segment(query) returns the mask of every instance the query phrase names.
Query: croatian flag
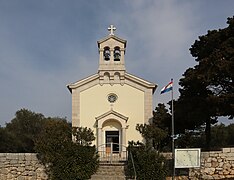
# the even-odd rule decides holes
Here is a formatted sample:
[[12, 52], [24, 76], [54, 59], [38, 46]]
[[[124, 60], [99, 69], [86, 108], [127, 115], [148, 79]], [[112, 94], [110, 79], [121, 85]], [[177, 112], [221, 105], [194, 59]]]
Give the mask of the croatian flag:
[[171, 82], [167, 85], [161, 89], [161, 94], [171, 91], [173, 86], [173, 82], [171, 79]]

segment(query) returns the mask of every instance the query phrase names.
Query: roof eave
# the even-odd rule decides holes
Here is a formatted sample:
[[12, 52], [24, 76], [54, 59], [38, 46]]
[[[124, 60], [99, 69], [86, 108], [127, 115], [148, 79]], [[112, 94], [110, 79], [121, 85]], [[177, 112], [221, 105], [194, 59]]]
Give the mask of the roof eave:
[[114, 35], [110, 35], [108, 36], [107, 36], [104, 38], [98, 41], [97, 40], [98, 48], [99, 48], [101, 43], [105, 42], [106, 41], [111, 38], [115, 39], [116, 40], [122, 42], [120, 43], [124, 43], [124, 48], [126, 48], [127, 40], [122, 39]]
[[93, 75], [92, 75], [78, 81], [67, 85], [67, 87], [72, 94], [72, 89], [78, 88], [79, 87], [92, 81], [98, 78], [99, 76], [97, 73]]

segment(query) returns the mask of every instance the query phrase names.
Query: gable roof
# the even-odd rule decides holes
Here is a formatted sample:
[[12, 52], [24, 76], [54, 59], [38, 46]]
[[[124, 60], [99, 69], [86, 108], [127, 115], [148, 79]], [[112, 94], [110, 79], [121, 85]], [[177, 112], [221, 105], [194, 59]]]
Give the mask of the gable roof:
[[115, 39], [115, 40], [120, 42], [124, 44], [124, 48], [126, 48], [126, 45], [127, 41], [118, 37], [114, 35], [111, 35], [107, 36], [104, 38], [98, 41], [97, 40], [98, 46], [98, 48], [100, 48], [100, 44], [110, 39]]
[[[68, 88], [71, 93], [73, 88], [74, 89], [84, 86], [86, 87], [86, 89], [93, 86], [97, 84], [99, 84], [99, 75], [97, 72], [96, 74], [89, 76], [86, 78], [82, 79], [78, 81], [67, 85], [67, 89]], [[125, 79], [131, 82], [138, 85], [143, 87], [152, 89], [154, 94], [157, 87], [157, 85], [151, 82], [147, 81], [143, 79], [128, 73], [125, 73]], [[129, 82], [125, 81], [125, 84], [129, 84], [127, 83]]]
[[68, 88], [70, 92], [72, 92], [71, 89], [75, 89], [83, 85], [88, 84], [88, 83], [93, 81], [99, 78], [99, 76], [96, 72], [96, 74], [89, 76], [83, 79], [77, 81], [73, 83], [68, 84], [67, 87]]
[[138, 84], [142, 85], [146, 87], [149, 87], [153, 89], [153, 93], [156, 89], [157, 87], [157, 84], [155, 84], [149, 81], [143, 79], [131, 74], [127, 73], [125, 73], [125, 78], [126, 78]]

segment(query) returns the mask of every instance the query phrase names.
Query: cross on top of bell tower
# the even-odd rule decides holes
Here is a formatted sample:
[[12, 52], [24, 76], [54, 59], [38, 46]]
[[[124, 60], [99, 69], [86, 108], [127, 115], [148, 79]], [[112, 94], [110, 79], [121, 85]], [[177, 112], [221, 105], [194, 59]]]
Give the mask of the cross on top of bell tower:
[[115, 28], [114, 25], [110, 25], [110, 27], [108, 27], [108, 31], [110, 31], [110, 34], [108, 35], [114, 35], [114, 31], [116, 30], [116, 26]]
[[99, 67], [98, 69], [100, 84], [111, 84], [115, 83], [120, 84], [118, 83], [123, 84], [125, 79], [125, 71], [126, 73], [125, 64], [125, 60], [124, 60], [126, 45], [127, 41], [118, 37], [114, 34], [115, 29], [116, 31], [116, 27], [113, 26], [115, 25], [111, 25], [107, 28], [110, 33], [109, 35], [97, 42], [98, 43], [99, 55]]

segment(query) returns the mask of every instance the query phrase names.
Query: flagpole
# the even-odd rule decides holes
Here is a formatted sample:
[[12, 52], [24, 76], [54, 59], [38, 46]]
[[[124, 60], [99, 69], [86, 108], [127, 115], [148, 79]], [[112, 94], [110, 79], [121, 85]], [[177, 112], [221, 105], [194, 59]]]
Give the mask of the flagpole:
[[166, 92], [171, 91], [171, 99], [172, 105], [171, 103], [172, 107], [171, 105], [172, 120], [171, 124], [172, 126], [171, 130], [172, 146], [172, 180], [174, 180], [175, 174], [175, 149], [174, 142], [175, 138], [174, 135], [175, 137], [174, 133], [175, 135], [174, 130], [174, 104], [173, 99], [174, 101], [173, 94], [173, 79], [171, 79], [171, 82], [169, 84], [162, 88], [161, 93], [161, 94]]
[[[172, 135], [171, 133], [172, 139], [172, 180], [174, 180], [175, 174], [175, 154], [174, 139], [174, 107], [173, 98], [174, 100], [173, 95], [173, 84], [172, 86], [171, 96], [172, 100]], [[171, 79], [172, 84], [173, 83], [173, 79]]]

